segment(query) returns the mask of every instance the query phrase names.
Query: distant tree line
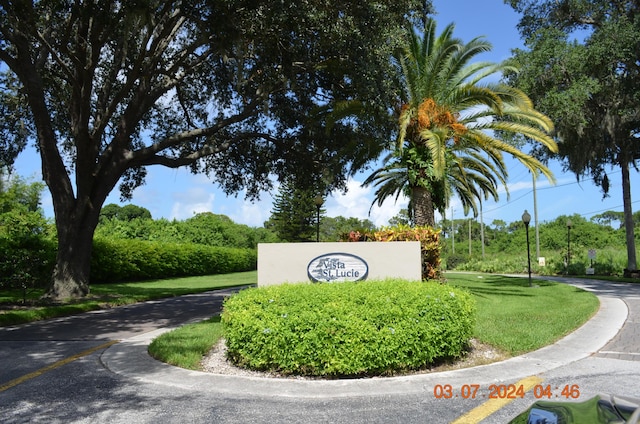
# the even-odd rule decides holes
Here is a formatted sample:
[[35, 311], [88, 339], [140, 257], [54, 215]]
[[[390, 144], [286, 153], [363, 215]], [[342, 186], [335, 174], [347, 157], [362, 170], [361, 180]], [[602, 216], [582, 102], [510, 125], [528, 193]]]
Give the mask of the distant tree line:
[[[606, 274], [622, 274], [626, 266], [626, 232], [621, 218], [622, 212], [607, 211], [587, 219], [577, 214], [568, 216], [562, 215], [551, 221], [540, 223], [538, 230], [540, 239], [536, 240], [534, 226], [529, 227], [530, 249], [534, 272], [549, 274], [559, 273], [584, 274], [587, 267], [595, 263], [595, 273]], [[503, 220], [495, 220], [483, 228], [475, 219], [456, 219], [453, 222], [444, 219], [438, 224], [444, 233], [442, 254], [448, 269], [464, 269], [491, 272], [526, 272], [527, 257], [526, 230], [522, 220], [508, 223]], [[540, 256], [545, 258], [545, 267], [538, 266], [536, 241], [539, 245]], [[640, 227], [640, 213], [635, 213], [634, 218], [634, 226]], [[596, 252], [596, 259], [592, 261], [588, 255], [590, 249]]]
[[134, 239], [150, 241], [177, 243], [191, 243], [212, 246], [256, 249], [258, 243], [278, 241], [274, 233], [261, 227], [255, 228], [233, 222], [228, 216], [206, 212], [197, 214], [185, 220], [152, 219], [151, 214], [147, 209], [131, 204], [123, 206], [108, 204], [103, 208], [95, 234], [96, 238], [117, 239]]

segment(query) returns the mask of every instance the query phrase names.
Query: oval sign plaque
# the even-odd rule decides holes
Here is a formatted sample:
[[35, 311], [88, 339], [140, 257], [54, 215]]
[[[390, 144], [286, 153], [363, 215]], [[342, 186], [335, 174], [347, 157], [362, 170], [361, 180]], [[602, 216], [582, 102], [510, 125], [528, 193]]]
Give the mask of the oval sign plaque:
[[315, 258], [308, 263], [307, 271], [309, 279], [314, 282], [334, 282], [357, 281], [366, 279], [368, 272], [368, 265], [365, 260], [355, 255], [344, 253], [328, 253]]

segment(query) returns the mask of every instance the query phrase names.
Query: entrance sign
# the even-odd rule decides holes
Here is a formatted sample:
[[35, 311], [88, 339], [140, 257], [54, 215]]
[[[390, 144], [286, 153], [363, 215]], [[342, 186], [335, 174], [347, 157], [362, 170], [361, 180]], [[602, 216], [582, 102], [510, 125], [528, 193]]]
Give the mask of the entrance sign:
[[355, 255], [346, 253], [328, 253], [313, 259], [307, 266], [307, 273], [310, 280], [314, 282], [332, 282], [355, 281], [366, 280], [368, 273], [368, 264], [361, 258]]
[[281, 284], [286, 282], [293, 283], [307, 282], [320, 283], [330, 282], [361, 281], [373, 279], [398, 278], [417, 281], [421, 281], [421, 258], [420, 243], [417, 241], [399, 242], [346, 242], [324, 243], [258, 243], [258, 286]]

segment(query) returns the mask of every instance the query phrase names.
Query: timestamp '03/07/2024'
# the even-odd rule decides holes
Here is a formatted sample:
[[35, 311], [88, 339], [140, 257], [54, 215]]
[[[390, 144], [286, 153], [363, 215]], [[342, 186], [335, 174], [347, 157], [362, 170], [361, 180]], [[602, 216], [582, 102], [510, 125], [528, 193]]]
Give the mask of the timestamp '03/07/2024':
[[[485, 390], [478, 384], [464, 384], [458, 388], [448, 384], [436, 384], [433, 389], [433, 394], [436, 399], [475, 399], [479, 398], [492, 399], [513, 399], [524, 398], [528, 390], [525, 389], [524, 385], [506, 384], [491, 384]], [[580, 396], [580, 390], [578, 384], [567, 384], [563, 386], [557, 386], [538, 384], [532, 387], [531, 393], [535, 399], [556, 399], [560, 398], [569, 399], [578, 399]]]

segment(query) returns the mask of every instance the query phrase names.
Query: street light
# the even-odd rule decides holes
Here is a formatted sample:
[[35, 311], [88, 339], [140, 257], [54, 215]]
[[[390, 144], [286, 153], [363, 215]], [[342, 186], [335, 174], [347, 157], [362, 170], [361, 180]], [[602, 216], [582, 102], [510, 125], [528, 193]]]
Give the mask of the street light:
[[316, 206], [317, 211], [316, 230], [316, 242], [319, 242], [320, 224], [320, 210], [324, 200], [322, 196], [319, 195], [315, 197], [314, 202]]
[[572, 222], [569, 218], [567, 221], [567, 259], [566, 264], [567, 262], [567, 268], [566, 272], [567, 276], [569, 274], [570, 256], [570, 231], [572, 224]]
[[529, 226], [531, 219], [531, 215], [525, 210], [522, 216], [522, 220], [525, 226], [526, 230], [527, 253], [528, 263], [528, 270], [529, 286], [532, 287], [531, 274], [530, 248], [529, 243]]

